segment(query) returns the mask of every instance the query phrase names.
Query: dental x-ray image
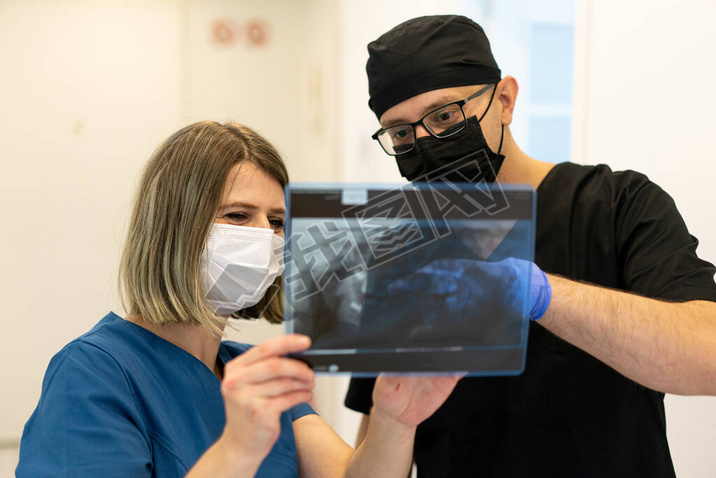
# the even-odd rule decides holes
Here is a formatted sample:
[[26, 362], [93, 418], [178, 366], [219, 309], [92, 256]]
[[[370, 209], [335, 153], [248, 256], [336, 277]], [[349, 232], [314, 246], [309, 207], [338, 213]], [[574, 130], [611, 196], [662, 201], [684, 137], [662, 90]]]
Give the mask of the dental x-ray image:
[[523, 369], [528, 327], [530, 265], [534, 254], [534, 190], [524, 187], [441, 182], [397, 186], [344, 184], [340, 185], [293, 184], [287, 188], [288, 208], [285, 285], [286, 331], [310, 335], [314, 345], [299, 357], [320, 372], [346, 372], [370, 376], [381, 372], [412, 373], [443, 373], [464, 371], [471, 375], [518, 374]]

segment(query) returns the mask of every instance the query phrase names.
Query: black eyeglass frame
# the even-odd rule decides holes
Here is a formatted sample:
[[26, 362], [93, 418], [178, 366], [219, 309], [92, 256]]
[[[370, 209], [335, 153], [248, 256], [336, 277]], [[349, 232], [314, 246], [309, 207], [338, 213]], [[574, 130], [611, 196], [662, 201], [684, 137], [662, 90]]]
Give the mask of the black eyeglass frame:
[[[402, 123], [391, 126], [387, 128], [381, 128], [370, 137], [379, 143], [386, 154], [393, 156], [406, 153], [415, 148], [417, 141], [415, 126], [422, 125], [430, 135], [439, 139], [447, 138], [456, 134], [463, 130], [466, 124], [466, 117], [463, 108], [466, 103], [484, 94], [487, 90], [496, 85], [496, 83], [490, 83], [473, 94], [464, 99], [445, 104], [430, 111], [417, 121], [412, 123]], [[438, 136], [435, 132], [423, 122], [426, 118], [438, 111], [454, 104], [458, 105], [463, 116], [462, 125], [459, 129], [452, 131], [448, 134], [443, 136]], [[400, 126], [410, 126], [413, 136], [413, 142], [410, 148], [403, 150], [399, 153], [396, 152], [390, 153], [377, 137], [386, 131]], [[482, 116], [488, 111], [494, 97], [494, 92], [490, 102]]]

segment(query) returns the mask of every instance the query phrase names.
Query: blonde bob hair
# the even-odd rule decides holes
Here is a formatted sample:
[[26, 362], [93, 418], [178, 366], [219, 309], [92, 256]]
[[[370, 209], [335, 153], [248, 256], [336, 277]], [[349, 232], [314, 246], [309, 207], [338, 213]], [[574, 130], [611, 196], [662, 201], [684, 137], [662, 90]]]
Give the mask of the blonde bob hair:
[[[228, 174], [234, 165], [244, 162], [252, 163], [278, 182], [283, 189], [288, 182], [288, 173], [279, 153], [268, 141], [250, 128], [234, 123], [221, 124], [212, 120], [189, 125], [176, 132], [155, 150], [145, 167], [135, 195], [133, 208], [119, 268], [120, 297], [125, 310], [131, 315], [138, 315], [151, 324], [162, 325], [173, 322], [203, 326], [214, 334], [221, 335], [227, 319], [217, 315], [206, 301], [201, 268], [201, 257], [206, 245], [209, 232], [217, 214]], [[280, 276], [260, 302], [252, 307], [233, 314], [233, 318], [264, 318], [272, 323], [280, 323], [284, 317]]]

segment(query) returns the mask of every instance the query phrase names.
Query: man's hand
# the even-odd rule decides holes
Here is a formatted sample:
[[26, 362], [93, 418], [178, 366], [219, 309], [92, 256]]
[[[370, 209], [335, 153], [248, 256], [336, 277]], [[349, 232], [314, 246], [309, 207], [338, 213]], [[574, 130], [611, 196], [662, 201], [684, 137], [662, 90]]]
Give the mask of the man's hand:
[[381, 375], [377, 378], [373, 393], [373, 413], [385, 415], [408, 427], [416, 426], [432, 415], [444, 402], [452, 392], [457, 383], [465, 374], [437, 376], [399, 376]]

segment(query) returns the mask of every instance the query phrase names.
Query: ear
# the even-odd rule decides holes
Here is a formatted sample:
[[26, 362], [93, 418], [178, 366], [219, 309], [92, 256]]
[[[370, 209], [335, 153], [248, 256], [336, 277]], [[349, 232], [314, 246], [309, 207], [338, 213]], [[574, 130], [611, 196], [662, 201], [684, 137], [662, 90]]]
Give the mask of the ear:
[[500, 120], [503, 125], [509, 125], [512, 121], [512, 117], [519, 88], [516, 80], [511, 76], [505, 76], [497, 85], [496, 95], [501, 107]]

